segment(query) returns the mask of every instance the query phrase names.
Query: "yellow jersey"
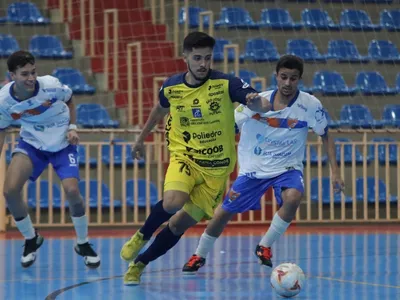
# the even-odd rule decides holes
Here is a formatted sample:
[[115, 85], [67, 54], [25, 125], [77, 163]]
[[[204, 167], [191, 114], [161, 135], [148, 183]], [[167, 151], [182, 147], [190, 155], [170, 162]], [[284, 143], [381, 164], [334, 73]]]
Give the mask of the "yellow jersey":
[[192, 166], [200, 169], [205, 173], [212, 176], [227, 176], [233, 171], [236, 161], [234, 107], [233, 102], [246, 103], [246, 94], [257, 92], [245, 82], [236, 77], [216, 71], [211, 70], [203, 83], [195, 86], [188, 84], [185, 80], [186, 73], [177, 74], [167, 79], [160, 90], [159, 97], [161, 107], [170, 108], [170, 112], [165, 127], [167, 146], [172, 156], [186, 158], [193, 162]]

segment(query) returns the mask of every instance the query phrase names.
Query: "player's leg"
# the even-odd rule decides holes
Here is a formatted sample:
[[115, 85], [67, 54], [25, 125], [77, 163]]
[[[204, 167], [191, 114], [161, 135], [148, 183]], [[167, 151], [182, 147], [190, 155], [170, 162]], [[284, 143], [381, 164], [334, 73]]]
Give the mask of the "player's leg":
[[34, 263], [36, 259], [36, 252], [43, 242], [43, 238], [35, 231], [30, 217], [28, 213], [28, 209], [22, 198], [22, 188], [29, 178], [34, 182], [47, 165], [47, 160], [37, 149], [22, 141], [21, 140], [13, 153], [13, 156], [10, 164], [7, 170], [4, 185], [4, 195], [9, 209], [15, 221], [17, 227], [25, 239], [25, 242], [23, 254], [21, 258], [21, 265], [24, 267], [28, 267]]
[[206, 256], [211, 250], [216, 240], [222, 233], [227, 224], [235, 214], [245, 212], [249, 210], [255, 210], [260, 209], [260, 198], [270, 186], [270, 180], [254, 179], [244, 176], [239, 176], [233, 184], [229, 192], [225, 197], [222, 206], [217, 209], [213, 217], [210, 221], [205, 231], [202, 235], [195, 253], [183, 267], [183, 272], [186, 274], [195, 274], [205, 263]]
[[183, 207], [186, 202], [190, 200], [190, 194], [197, 180], [196, 179], [199, 173], [183, 160], [178, 160], [172, 157], [165, 177], [164, 188], [164, 193], [163, 200], [159, 201], [153, 208], [144, 225], [134, 234], [130, 240], [125, 243], [121, 250], [120, 255], [122, 259], [129, 262], [135, 259], [141, 250], [150, 239], [155, 231], [165, 222], [169, 220], [173, 215]]
[[124, 285], [136, 285], [140, 283], [140, 277], [148, 263], [155, 260], [159, 257], [165, 254], [165, 253], [176, 245], [186, 230], [195, 225], [198, 221], [182, 209], [175, 214], [164, 229], [158, 233], [152, 244], [141, 254], [139, 254], [135, 260], [129, 264], [129, 268], [124, 277]]
[[272, 254], [271, 247], [287, 229], [294, 218], [304, 192], [303, 178], [301, 172], [296, 170], [289, 171], [275, 178], [273, 185], [276, 199], [280, 208], [273, 217], [270, 227], [257, 246], [255, 252], [261, 263], [262, 264], [272, 267], [272, 261], [271, 263]]
[[77, 238], [77, 243], [74, 248], [76, 253], [84, 257], [84, 262], [87, 267], [97, 268], [100, 264], [100, 258], [89, 243], [88, 234], [88, 220], [85, 214], [85, 207], [83, 198], [79, 190], [79, 169], [77, 157], [78, 155], [76, 146], [70, 145], [62, 150], [51, 155], [50, 160], [56, 172], [60, 179], [69, 205], [71, 218], [74, 225]]

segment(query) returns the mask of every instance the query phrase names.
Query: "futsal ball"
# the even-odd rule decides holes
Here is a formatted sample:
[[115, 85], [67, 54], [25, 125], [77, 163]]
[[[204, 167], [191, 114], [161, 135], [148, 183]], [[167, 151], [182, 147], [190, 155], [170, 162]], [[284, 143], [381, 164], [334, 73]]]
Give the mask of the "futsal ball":
[[305, 276], [303, 271], [300, 267], [295, 264], [291, 263], [282, 263], [275, 268], [272, 272], [271, 277], [271, 284], [277, 294], [283, 297], [288, 298], [293, 297], [300, 293], [301, 289], [303, 289], [305, 280]]

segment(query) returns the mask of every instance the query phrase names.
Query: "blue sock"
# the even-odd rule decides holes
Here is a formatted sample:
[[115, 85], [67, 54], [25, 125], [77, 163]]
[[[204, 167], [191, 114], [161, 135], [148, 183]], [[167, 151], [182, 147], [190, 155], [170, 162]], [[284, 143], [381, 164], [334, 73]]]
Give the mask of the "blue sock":
[[145, 240], [149, 240], [153, 234], [162, 224], [170, 219], [174, 214], [171, 214], [165, 211], [163, 207], [163, 200], [161, 200], [154, 206], [150, 214], [146, 220], [144, 225], [143, 226], [139, 231], [143, 234], [143, 239]]
[[153, 242], [146, 251], [141, 254], [136, 258], [135, 263], [139, 261], [146, 265], [150, 262], [165, 254], [168, 250], [174, 247], [180, 239], [183, 234], [178, 236], [174, 235], [170, 229], [168, 224], [162, 231], [158, 234]]

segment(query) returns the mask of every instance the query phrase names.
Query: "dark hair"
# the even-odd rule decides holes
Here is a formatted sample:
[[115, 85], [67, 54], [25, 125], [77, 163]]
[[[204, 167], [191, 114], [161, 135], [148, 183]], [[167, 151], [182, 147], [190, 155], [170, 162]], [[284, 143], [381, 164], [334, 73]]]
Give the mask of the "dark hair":
[[195, 31], [197, 32], [192, 32], [187, 35], [184, 40], [183, 45], [183, 51], [193, 51], [193, 48], [214, 48], [215, 43], [215, 39], [207, 34], [203, 32], [201, 32]]
[[28, 64], [30, 64], [34, 65], [35, 63], [35, 59], [33, 55], [29, 52], [25, 51], [17, 51], [12, 54], [8, 57], [7, 64], [9, 72], [14, 72], [19, 68], [23, 67]]
[[278, 74], [279, 70], [283, 68], [291, 69], [291, 70], [295, 69], [299, 71], [300, 75], [300, 77], [302, 77], [304, 66], [303, 60], [299, 57], [294, 55], [283, 55], [279, 60], [276, 66], [276, 74]]

